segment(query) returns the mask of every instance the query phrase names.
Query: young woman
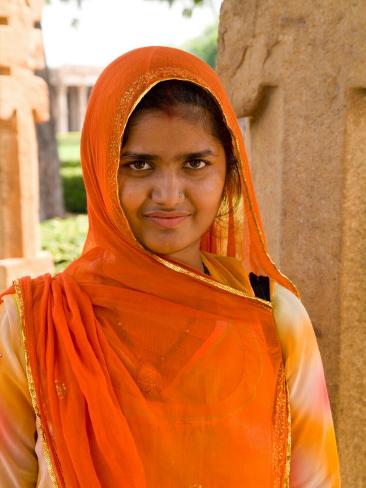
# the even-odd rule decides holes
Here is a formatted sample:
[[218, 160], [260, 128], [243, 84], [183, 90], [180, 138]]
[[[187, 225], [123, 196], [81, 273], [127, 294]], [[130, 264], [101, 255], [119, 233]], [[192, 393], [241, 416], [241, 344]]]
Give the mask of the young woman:
[[273, 264], [267, 251], [240, 130], [223, 89], [213, 70], [197, 58], [174, 48], [146, 47], [123, 55], [106, 68], [92, 91], [82, 135], [81, 156], [88, 199], [89, 231], [82, 256], [56, 277], [23, 278], [4, 294], [0, 318], [0, 433], [0, 485], [5, 488], [14, 486], [196, 488], [339, 487], [338, 463], [332, 420], [322, 366], [312, 326], [293, 285]]

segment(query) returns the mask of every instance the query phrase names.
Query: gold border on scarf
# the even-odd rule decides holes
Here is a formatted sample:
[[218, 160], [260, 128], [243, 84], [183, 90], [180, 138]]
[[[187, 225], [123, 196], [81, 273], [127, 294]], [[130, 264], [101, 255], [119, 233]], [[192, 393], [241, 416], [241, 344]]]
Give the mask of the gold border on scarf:
[[289, 481], [290, 483], [290, 478], [291, 456], [292, 443], [291, 424], [291, 413], [290, 398], [287, 380], [285, 379], [287, 399], [288, 413], [288, 436], [287, 441], [286, 458], [286, 462], [284, 482], [284, 488], [289, 488], [290, 486]]
[[24, 303], [21, 289], [20, 280], [14, 280], [13, 283], [16, 294], [19, 319], [26, 366], [26, 375], [33, 408], [36, 418], [36, 426], [40, 435], [41, 439], [44, 456], [52, 486], [55, 488], [59, 488], [59, 486], [51, 458], [49, 447], [44, 434], [44, 431], [40, 414], [34, 380], [30, 364], [29, 355], [27, 347], [27, 341], [25, 329]]
[[[121, 99], [119, 107], [116, 114], [115, 123], [115, 127], [110, 146], [112, 160], [113, 164], [109, 168], [108, 180], [112, 188], [112, 197], [115, 210], [123, 227], [128, 229], [133, 240], [138, 245], [154, 259], [165, 266], [179, 273], [184, 274], [213, 287], [218, 288], [229, 293], [246, 298], [263, 306], [268, 309], [272, 308], [271, 302], [255, 297], [250, 297], [245, 293], [229, 286], [214, 281], [177, 265], [153, 253], [148, 252], [136, 239], [130, 229], [119, 201], [117, 176], [120, 161], [121, 139], [128, 121], [135, 108], [144, 96], [157, 84], [163, 81], [176, 79], [184, 81], [189, 81], [208, 91], [218, 104], [222, 113], [227, 127], [235, 143], [236, 157], [242, 162], [240, 155], [239, 144], [238, 140], [232, 132], [228, 123], [226, 115], [221, 104], [215, 95], [205, 83], [197, 78], [193, 78], [191, 74], [184, 70], [161, 68], [147, 73], [136, 79]], [[264, 252], [272, 265], [278, 273], [292, 285], [295, 291], [297, 290], [294, 284], [284, 275], [280, 271], [274, 263], [267, 252], [263, 237], [252, 206], [246, 181], [243, 172], [242, 165], [238, 165], [244, 189], [254, 223]], [[125, 106], [129, 104], [134, 94], [142, 88], [144, 88], [134, 102], [127, 114], [123, 114]]]
[[237, 289], [212, 280], [207, 277], [199, 275], [165, 259], [157, 255], [152, 254], [152, 257], [157, 261], [161, 263], [165, 266], [179, 273], [184, 274], [215, 288], [217, 288], [232, 294], [238, 296], [245, 298], [251, 301], [255, 304], [267, 310], [271, 310], [272, 306], [271, 302], [258, 298], [250, 296], [244, 292]]
[[[273, 457], [274, 488], [289, 488], [289, 480], [291, 456], [291, 418], [289, 396], [288, 388], [283, 361], [281, 359], [281, 363], [277, 378], [276, 394], [274, 410], [274, 430], [275, 440], [274, 444]], [[283, 432], [285, 423], [287, 427], [287, 431], [286, 440], [284, 439]], [[286, 449], [285, 454], [283, 451], [284, 441], [286, 441]], [[284, 419], [284, 414], [286, 415], [286, 419]]]
[[[265, 245], [264, 238], [255, 214], [249, 194], [248, 186], [242, 168], [242, 161], [239, 142], [237, 138], [233, 133], [228, 122], [225, 112], [220, 102], [207, 84], [198, 78], [194, 78], [191, 73], [185, 70], [180, 70], [176, 68], [159, 68], [151, 72], [148, 72], [136, 79], [121, 99], [119, 107], [116, 116], [115, 128], [111, 144], [111, 149], [113, 165], [110, 167], [109, 180], [112, 186], [113, 202], [118, 215], [123, 216], [123, 223], [126, 228], [126, 220], [122, 209], [120, 205], [118, 194], [118, 184], [117, 179], [121, 145], [121, 138], [130, 116], [143, 97], [157, 84], [163, 81], [175, 79], [192, 82], [208, 91], [219, 106], [227, 127], [231, 134], [232, 138], [235, 142], [235, 148], [236, 156], [241, 163], [238, 165], [246, 197], [262, 248], [270, 263], [280, 276], [286, 280], [290, 284], [297, 295], [299, 295], [297, 288], [291, 280], [281, 272], [277, 266], [272, 260]], [[220, 286], [211, 280], [204, 278], [197, 274], [175, 265], [164, 259], [150, 252], [152, 257], [165, 266], [178, 272], [191, 276], [192, 278], [207, 282], [207, 284], [220, 288], [229, 293], [250, 298], [245, 294], [239, 293], [233, 288], [224, 285]], [[130, 101], [133, 96], [141, 87], [145, 87], [134, 102], [128, 113], [123, 117], [124, 108]], [[265, 303], [270, 307], [270, 302], [252, 297], [252, 300], [258, 300]], [[136, 243], [137, 241], [131, 232], [130, 232]]]

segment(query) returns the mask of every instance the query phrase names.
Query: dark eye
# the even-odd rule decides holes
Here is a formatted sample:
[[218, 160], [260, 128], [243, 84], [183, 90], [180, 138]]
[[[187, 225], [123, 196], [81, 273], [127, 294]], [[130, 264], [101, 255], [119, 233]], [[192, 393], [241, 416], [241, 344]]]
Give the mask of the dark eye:
[[133, 170], [138, 171], [142, 171], [146, 170], [151, 169], [151, 165], [147, 161], [141, 160], [137, 160], [128, 164], [128, 167]]
[[205, 167], [208, 163], [202, 160], [198, 159], [196, 160], [187, 161], [185, 164], [185, 167], [191, 169], [201, 169]]

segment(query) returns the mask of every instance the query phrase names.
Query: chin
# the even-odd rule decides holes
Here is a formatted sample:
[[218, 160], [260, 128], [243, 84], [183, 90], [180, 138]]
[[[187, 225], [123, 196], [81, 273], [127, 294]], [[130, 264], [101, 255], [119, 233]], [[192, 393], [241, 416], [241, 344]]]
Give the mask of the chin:
[[157, 244], [155, 245], [153, 244], [148, 246], [144, 245], [145, 248], [156, 254], [161, 255], [168, 257], [168, 256], [179, 252], [183, 250], [182, 246], [166, 245]]
[[172, 239], [168, 239], [170, 238], [156, 240], [154, 239], [145, 239], [140, 242], [145, 248], [152, 252], [156, 254], [163, 255], [167, 257], [170, 255], [176, 254], [190, 246], [191, 242], [185, 242], [181, 237], [179, 240], [178, 236]]

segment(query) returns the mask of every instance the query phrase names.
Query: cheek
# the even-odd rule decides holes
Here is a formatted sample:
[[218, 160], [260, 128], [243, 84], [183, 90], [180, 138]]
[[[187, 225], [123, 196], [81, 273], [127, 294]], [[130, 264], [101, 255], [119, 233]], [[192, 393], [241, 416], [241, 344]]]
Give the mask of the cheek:
[[142, 203], [146, 197], [146, 192], [143, 185], [131, 181], [125, 178], [122, 182], [120, 178], [119, 183], [119, 198], [121, 206], [128, 220], [133, 219]]
[[215, 174], [203, 180], [196, 186], [195, 191], [195, 198], [197, 205], [204, 213], [202, 216], [209, 217], [211, 218], [215, 216], [220, 205], [223, 191], [224, 187], [224, 177], [220, 174]]

